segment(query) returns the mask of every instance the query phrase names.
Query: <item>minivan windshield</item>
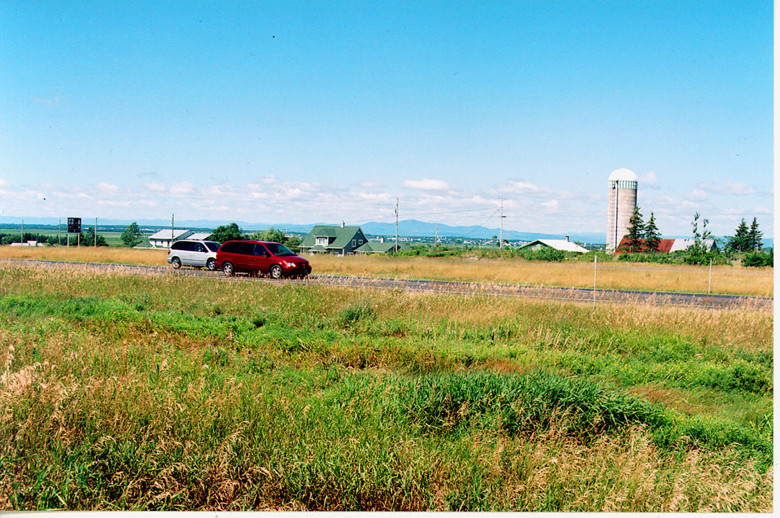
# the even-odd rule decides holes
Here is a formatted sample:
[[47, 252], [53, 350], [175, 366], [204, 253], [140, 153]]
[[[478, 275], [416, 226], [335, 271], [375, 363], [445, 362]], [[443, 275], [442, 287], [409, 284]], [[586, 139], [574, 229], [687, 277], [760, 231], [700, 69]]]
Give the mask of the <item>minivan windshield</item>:
[[278, 243], [266, 243], [265, 245], [268, 249], [273, 255], [278, 257], [289, 256], [294, 256], [295, 254], [289, 249], [285, 246]]

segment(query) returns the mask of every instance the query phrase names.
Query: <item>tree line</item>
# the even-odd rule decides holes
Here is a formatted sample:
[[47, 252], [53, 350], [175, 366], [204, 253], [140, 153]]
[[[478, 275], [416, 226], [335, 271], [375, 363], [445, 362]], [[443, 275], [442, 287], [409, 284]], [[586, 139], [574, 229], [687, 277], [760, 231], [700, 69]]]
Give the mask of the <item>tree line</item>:
[[94, 227], [88, 227], [86, 231], [83, 231], [76, 236], [71, 233], [69, 239], [67, 234], [63, 236], [58, 236], [26, 232], [22, 234], [8, 234], [0, 233], [0, 243], [5, 244], [21, 243], [26, 243], [30, 241], [35, 241], [41, 244], [60, 245], [75, 245], [78, 243], [82, 246], [108, 246], [106, 239], [99, 234], [96, 237]]
[[[696, 212], [691, 223], [693, 242], [684, 253], [683, 262], [690, 264], [729, 264], [733, 255], [740, 255], [744, 266], [773, 266], [773, 248], [765, 253], [762, 240], [763, 235], [756, 217], [749, 226], [743, 217], [733, 236], [727, 236], [723, 252], [721, 253], [718, 239], [714, 239], [708, 226], [710, 221]], [[635, 208], [629, 220], [629, 228], [617, 250], [627, 255], [621, 255], [620, 260], [645, 260], [644, 254], [655, 254], [659, 252], [661, 237], [652, 211], [649, 221], [644, 222], [639, 206]]]

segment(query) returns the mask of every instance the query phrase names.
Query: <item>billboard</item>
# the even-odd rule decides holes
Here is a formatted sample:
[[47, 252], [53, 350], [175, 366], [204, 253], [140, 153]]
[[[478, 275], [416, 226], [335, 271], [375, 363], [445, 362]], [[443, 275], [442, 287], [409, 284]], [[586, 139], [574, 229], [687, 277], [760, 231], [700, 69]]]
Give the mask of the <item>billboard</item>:
[[69, 217], [67, 225], [67, 233], [81, 233], [81, 218], [75, 218]]

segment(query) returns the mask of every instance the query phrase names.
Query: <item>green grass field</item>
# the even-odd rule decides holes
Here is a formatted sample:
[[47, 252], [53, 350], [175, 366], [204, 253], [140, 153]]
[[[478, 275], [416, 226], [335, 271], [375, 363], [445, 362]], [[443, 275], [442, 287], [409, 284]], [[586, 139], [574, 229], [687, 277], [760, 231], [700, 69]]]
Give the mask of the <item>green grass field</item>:
[[226, 281], [220, 276], [147, 276], [95, 273], [0, 262], [0, 510], [381, 510], [715, 512], [770, 512], [772, 508], [773, 317], [768, 311], [567, 304], [512, 299], [344, 289], [304, 284]]

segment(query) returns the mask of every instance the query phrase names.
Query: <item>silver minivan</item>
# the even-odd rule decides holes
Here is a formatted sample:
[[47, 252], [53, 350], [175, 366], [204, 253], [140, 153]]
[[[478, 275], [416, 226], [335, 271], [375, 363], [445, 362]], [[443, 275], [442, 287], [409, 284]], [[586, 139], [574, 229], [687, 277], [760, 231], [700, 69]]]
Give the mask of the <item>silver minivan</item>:
[[173, 268], [177, 269], [184, 265], [199, 268], [205, 267], [210, 270], [214, 270], [216, 263], [216, 251], [220, 247], [220, 243], [211, 241], [187, 240], [181, 240], [173, 243], [168, 253], [167, 261]]

